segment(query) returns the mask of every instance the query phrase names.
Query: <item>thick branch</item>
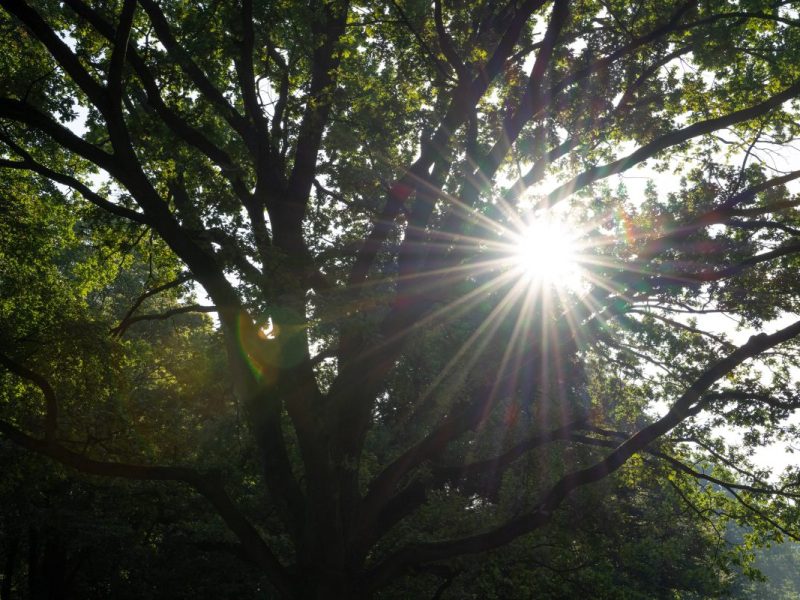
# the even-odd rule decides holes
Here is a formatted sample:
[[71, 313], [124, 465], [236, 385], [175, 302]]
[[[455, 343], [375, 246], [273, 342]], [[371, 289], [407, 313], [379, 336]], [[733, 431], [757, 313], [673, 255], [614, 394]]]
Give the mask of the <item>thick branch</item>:
[[250, 127], [245, 119], [236, 110], [210, 80], [185, 49], [177, 41], [163, 12], [153, 0], [140, 0], [140, 4], [148, 14], [157, 36], [168, 52], [207, 100], [219, 108], [223, 117], [241, 136], [246, 141], [249, 137]]
[[173, 280], [144, 291], [136, 300], [132, 306], [125, 315], [122, 320], [120, 325], [130, 319], [144, 300], [162, 292], [176, 287], [191, 280], [191, 275], [185, 274]]
[[281, 150], [279, 142], [281, 137], [283, 126], [283, 118], [289, 99], [289, 66], [283, 58], [273, 47], [268, 48], [270, 59], [276, 64], [280, 74], [280, 80], [278, 92], [278, 98], [274, 108], [270, 131], [274, 151], [278, 154]]
[[0, 351], [0, 364], [16, 375], [33, 383], [40, 389], [44, 396], [46, 408], [45, 427], [45, 439], [47, 443], [54, 443], [58, 421], [58, 401], [54, 390], [46, 378], [22, 365], [18, 363]]
[[0, 433], [17, 445], [87, 474], [106, 477], [116, 477], [135, 480], [174, 481], [187, 483], [208, 499], [233, 533], [237, 536], [252, 560], [262, 568], [276, 587], [286, 595], [292, 588], [290, 577], [254, 527], [239, 511], [226, 493], [217, 478], [186, 467], [176, 467], [141, 465], [99, 461], [88, 458], [57, 444], [40, 440], [26, 434], [7, 422], [0, 421]]
[[70, 187], [79, 193], [87, 200], [96, 206], [112, 214], [144, 225], [148, 224], [145, 215], [110, 201], [96, 193], [87, 186], [74, 177], [54, 171], [35, 161], [29, 155], [23, 161], [12, 161], [5, 159], [0, 159], [0, 168], [7, 168], [32, 171], [54, 182]]
[[141, 321], [156, 320], [164, 320], [180, 314], [195, 313], [207, 313], [218, 312], [217, 307], [192, 304], [173, 308], [161, 313], [151, 313], [134, 316], [125, 319], [116, 327], [110, 332], [117, 337], [122, 337], [129, 327]]
[[[125, 55], [145, 89], [147, 106], [156, 113], [173, 134], [198, 150], [220, 167], [222, 173], [230, 182], [235, 193], [242, 199], [250, 193], [241, 178], [241, 169], [226, 152], [212, 142], [200, 131], [190, 125], [172, 109], [165, 104], [155, 78], [133, 46], [130, 42]], [[65, 4], [90, 24], [104, 37], [113, 43], [119, 36], [111, 23], [105, 20], [95, 11], [80, 0], [65, 0]]]
[[[743, 215], [741, 210], [737, 211], [736, 207], [752, 200], [760, 193], [800, 178], [800, 169], [783, 175], [761, 182], [726, 199], [718, 206], [696, 217], [668, 232], [663, 236], [650, 240], [637, 254], [637, 262], [649, 261], [659, 252], [674, 246], [678, 242], [688, 237], [692, 234], [710, 225], [727, 223], [734, 216], [750, 216]], [[758, 210], [767, 210], [767, 206], [763, 208]]]
[[[563, 91], [574, 84], [587, 78], [591, 75], [609, 68], [619, 59], [674, 31], [690, 28], [686, 25], [680, 26], [681, 19], [697, 4], [697, 0], [689, 0], [678, 8], [665, 23], [646, 34], [632, 40], [627, 44], [589, 65], [570, 74], [552, 86], [546, 94], [531, 95], [536, 90], [531, 86], [533, 79], [526, 90], [526, 96], [530, 95], [526, 103], [521, 105], [509, 122], [514, 126], [509, 130], [514, 136], [504, 136], [497, 140], [480, 172], [483, 179], [492, 176], [524, 125], [539, 114], [547, 105], [549, 99], [555, 98]], [[538, 161], [529, 172], [515, 182], [511, 189], [517, 194], [521, 194], [525, 188], [538, 181], [547, 165], [545, 161]], [[576, 136], [552, 151], [557, 157], [579, 144], [579, 138]]]
[[800, 242], [796, 241], [794, 242], [786, 243], [773, 250], [749, 257], [735, 264], [720, 270], [703, 272], [695, 276], [696, 279], [703, 282], [710, 281], [715, 281], [735, 276], [748, 269], [759, 264], [800, 252]]
[[310, 192], [315, 173], [315, 168], [324, 128], [331, 110], [337, 78], [337, 71], [341, 58], [338, 48], [340, 39], [344, 32], [349, 6], [348, 2], [325, 5], [324, 11], [325, 15], [323, 22], [315, 22], [312, 29], [324, 41], [315, 48], [312, 56], [311, 79], [310, 86], [295, 148], [293, 166], [288, 183], [288, 196], [292, 203], [305, 203]]
[[[673, 470], [689, 475], [696, 479], [706, 481], [716, 485], [760, 495], [771, 496], [781, 496], [795, 499], [800, 498], [800, 494], [790, 492], [780, 489], [761, 485], [757, 486], [723, 480], [708, 473], [698, 471], [674, 457], [664, 452], [650, 448], [644, 450], [650, 455], [662, 460], [670, 465]], [[584, 444], [614, 449], [618, 442], [579, 435], [572, 435], [570, 439]], [[630, 436], [618, 431], [597, 430], [603, 435], [614, 437], [625, 440]]]
[[67, 128], [58, 123], [32, 105], [16, 99], [8, 98], [0, 98], [0, 117], [21, 123], [46, 134], [64, 148], [78, 155], [110, 173], [115, 174], [119, 172], [112, 155], [89, 143], [73, 133]]
[[682, 271], [664, 271], [656, 274], [649, 278], [652, 283], [679, 284], [704, 283], [718, 281], [736, 276], [753, 267], [782, 257], [800, 253], [800, 242], [794, 241], [782, 245], [770, 251], [750, 256], [732, 265], [719, 269], [706, 269], [698, 272]]
[[269, 148], [269, 126], [259, 104], [257, 95], [253, 57], [255, 41], [253, 18], [253, 0], [243, 0], [241, 15], [242, 38], [241, 45], [241, 54], [237, 63], [237, 71], [244, 104], [247, 115], [258, 133], [258, 145], [263, 148]]
[[[451, 93], [449, 105], [441, 122], [431, 137], [423, 142], [419, 158], [410, 166], [404, 175], [390, 186], [387, 202], [381, 214], [373, 220], [373, 227], [358, 253], [348, 281], [350, 288], [359, 286], [365, 282], [375, 258], [394, 227], [396, 218], [421, 181], [425, 180], [430, 168], [442, 153], [459, 127], [473, 114], [475, 107], [494, 79], [498, 76], [517, 43], [525, 24], [534, 12], [545, 4], [545, 0], [528, 0], [518, 10], [489, 59], [475, 79], [468, 83], [461, 82]], [[342, 346], [347, 349], [348, 344]]]
[[428, 492], [448, 484], [455, 486], [467, 493], [476, 493], [486, 497], [496, 496], [502, 481], [503, 475], [516, 460], [530, 451], [555, 441], [572, 439], [574, 432], [582, 428], [585, 422], [581, 419], [542, 434], [532, 436], [514, 445], [500, 455], [491, 458], [462, 465], [433, 467], [430, 476], [423, 476], [413, 480], [391, 498], [385, 501], [373, 522], [365, 522], [361, 524], [364, 538], [362, 542], [365, 547], [371, 546], [401, 520], [414, 512], [426, 502]]
[[132, 25], [136, 7], [137, 0], [125, 0], [122, 10], [114, 42], [114, 46], [109, 65], [107, 79], [107, 88], [111, 103], [117, 106], [122, 99], [123, 81], [123, 73]]
[[107, 107], [108, 98], [105, 90], [86, 70], [66, 43], [62, 41], [45, 21], [38, 12], [23, 2], [16, 0], [0, 0], [0, 4], [10, 13], [14, 15], [27, 26], [35, 38], [41, 42], [56, 61], [81, 89], [95, 106], [103, 113]]
[[500, 483], [503, 473], [519, 458], [534, 449], [555, 441], [570, 439], [574, 431], [584, 428], [586, 420], [581, 418], [556, 429], [530, 437], [517, 443], [498, 456], [460, 466], [438, 467], [434, 469], [434, 479], [441, 481], [464, 482], [468, 485], [477, 485], [484, 490], [496, 490]]
[[[548, 166], [556, 160], [580, 145], [583, 141], [580, 135], [573, 135], [551, 150], [543, 157], [535, 161], [528, 171], [513, 183], [504, 194], [506, 200], [522, 194], [528, 188], [539, 182], [543, 178]], [[607, 115], [597, 127], [598, 131], [611, 126], [612, 118], [617, 118], [618, 114], [627, 112], [631, 99], [637, 89], [654, 73], [670, 61], [691, 51], [695, 45], [686, 45], [659, 58], [652, 64], [632, 83], [628, 86], [611, 114]], [[559, 105], [568, 103], [565, 96], [559, 103]]]
[[391, 0], [392, 5], [399, 15], [399, 20], [412, 34], [423, 54], [444, 79], [448, 79], [450, 75], [447, 70], [445, 65], [430, 47], [417, 29], [408, 17], [400, 4], [395, 0]]
[[793, 84], [767, 100], [750, 107], [733, 112], [729, 114], [699, 122], [662, 136], [641, 147], [627, 156], [605, 165], [592, 167], [549, 193], [545, 201], [552, 206], [577, 191], [599, 180], [624, 171], [671, 147], [681, 144], [692, 139], [730, 126], [757, 118], [779, 107], [785, 102], [800, 94], [800, 79]]
[[569, 14], [569, 4], [567, 0], [554, 0], [552, 14], [543, 40], [530, 74], [528, 83], [517, 110], [505, 120], [502, 134], [490, 152], [485, 162], [473, 176], [476, 181], [481, 181], [495, 172], [497, 168], [526, 123], [537, 113], [541, 110], [547, 101], [548, 95], [544, 94], [543, 86], [545, 74], [550, 64], [552, 55], [561, 32], [567, 21]]
[[442, 7], [443, 0], [434, 0], [434, 17], [437, 34], [442, 52], [460, 80], [462, 80], [468, 77], [468, 72], [464, 64], [454, 46], [451, 38], [446, 30], [443, 22]]
[[601, 480], [620, 468], [632, 456], [666, 433], [684, 420], [692, 407], [711, 386], [745, 361], [800, 334], [800, 320], [791, 325], [771, 335], [763, 334], [751, 337], [748, 342], [712, 365], [690, 385], [665, 416], [631, 436], [603, 459], [587, 468], [572, 472], [562, 478], [543, 496], [536, 509], [513, 519], [496, 528], [474, 536], [443, 542], [411, 545], [395, 553], [374, 568], [370, 574], [373, 586], [378, 586], [395, 577], [412, 565], [445, 559], [454, 556], [485, 551], [508, 543], [518, 537], [541, 527], [549, 521], [554, 511], [572, 491], [579, 487]]
[[391, 497], [395, 488], [405, 475], [426, 461], [434, 458], [453, 440], [465, 432], [476, 427], [489, 415], [493, 403], [492, 384], [476, 391], [475, 398], [468, 406], [457, 407], [441, 420], [433, 430], [420, 441], [404, 452], [383, 469], [373, 480], [363, 501], [360, 520], [367, 529], [372, 520]]

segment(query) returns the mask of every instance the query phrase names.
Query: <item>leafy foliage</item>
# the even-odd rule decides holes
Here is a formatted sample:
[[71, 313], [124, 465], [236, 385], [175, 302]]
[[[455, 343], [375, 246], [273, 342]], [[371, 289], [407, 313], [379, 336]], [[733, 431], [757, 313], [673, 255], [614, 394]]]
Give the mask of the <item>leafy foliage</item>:
[[[778, 475], [753, 464], [755, 450], [796, 436], [798, 269], [797, 171], [781, 171], [798, 133], [800, 25], [795, 2], [565, 0], [348, 2], [113, 0], [101, 3], [0, 0], [0, 338], [0, 455], [8, 464], [0, 488], [8, 540], [0, 551], [6, 576], [1, 592], [43, 597], [57, 584], [81, 597], [326, 596], [576, 597], [589, 589], [598, 597], [716, 597], [745, 589], [736, 577], [755, 576], [755, 549], [796, 535], [797, 470]], [[533, 274], [518, 255], [532, 223], [564, 223], [574, 256], [579, 282]], [[650, 182], [641, 190], [624, 178], [642, 167]], [[744, 431], [740, 444], [730, 443], [730, 430]]]

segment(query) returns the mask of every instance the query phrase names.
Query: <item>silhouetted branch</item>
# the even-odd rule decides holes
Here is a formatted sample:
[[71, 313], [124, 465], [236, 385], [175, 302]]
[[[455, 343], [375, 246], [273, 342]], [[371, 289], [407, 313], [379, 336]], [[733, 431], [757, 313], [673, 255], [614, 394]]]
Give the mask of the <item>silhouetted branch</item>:
[[58, 423], [58, 404], [57, 397], [54, 390], [46, 378], [12, 359], [4, 353], [0, 352], [0, 364], [19, 377], [29, 381], [38, 387], [44, 395], [46, 408], [45, 425], [45, 441], [49, 444], [54, 442]]
[[46, 456], [62, 464], [88, 474], [106, 477], [116, 477], [135, 480], [174, 481], [187, 483], [208, 499], [231, 530], [239, 539], [254, 562], [264, 569], [278, 589], [287, 594], [291, 587], [291, 580], [285, 569], [267, 546], [259, 533], [241, 513], [224, 490], [223, 486], [216, 475], [185, 467], [144, 465], [99, 461], [83, 456], [53, 442], [36, 439], [7, 422], [0, 420], [0, 433], [17, 445], [41, 455]]
[[122, 322], [112, 330], [112, 334], [118, 337], [122, 337], [129, 327], [138, 322], [150, 320], [165, 320], [176, 315], [190, 313], [205, 313], [218, 312], [218, 308], [214, 306], [192, 305], [187, 305], [173, 308], [161, 313], [155, 313], [133, 316]]
[[484, 551], [506, 544], [520, 536], [542, 527], [571, 492], [578, 488], [600, 480], [617, 470], [634, 454], [645, 449], [650, 443], [659, 438], [686, 419], [690, 410], [702, 397], [712, 385], [745, 361], [800, 334], [800, 321], [770, 335], [762, 334], [751, 337], [749, 341], [707, 368], [674, 403], [666, 415], [629, 437], [601, 460], [586, 468], [566, 474], [544, 494], [535, 509], [486, 532], [468, 537], [447, 541], [409, 545], [391, 555], [373, 568], [370, 573], [371, 585], [378, 586], [399, 575], [412, 565], [441, 560], [458, 555]]

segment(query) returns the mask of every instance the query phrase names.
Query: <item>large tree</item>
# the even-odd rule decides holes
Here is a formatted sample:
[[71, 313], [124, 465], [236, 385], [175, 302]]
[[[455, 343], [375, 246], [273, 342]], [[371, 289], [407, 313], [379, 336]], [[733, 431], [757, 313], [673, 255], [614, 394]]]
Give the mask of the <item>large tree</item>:
[[[459, 557], [499, 548], [544, 527], [575, 490], [606, 478], [632, 459], [657, 462], [673, 475], [728, 488], [707, 506], [689, 505], [700, 514], [733, 513], [731, 499], [782, 535], [794, 508], [793, 482], [776, 483], [747, 468], [746, 450], [793, 432], [786, 419], [800, 404], [792, 383], [800, 324], [785, 318], [798, 310], [798, 200], [787, 187], [800, 173], [780, 170], [796, 134], [800, 29], [796, 3], [755, 0], [426, 2], [124, 0], [92, 3], [1, 0], [0, 161], [3, 186], [2, 394], [0, 434], [12, 443], [85, 473], [106, 477], [183, 482], [204, 496], [280, 595], [365, 597], [410, 573], [437, 572]], [[197, 339], [186, 335], [184, 368], [167, 369], [152, 355], [157, 373], [144, 376], [146, 338], [130, 338], [146, 322], [198, 311], [215, 313], [226, 367], [195, 360]], [[191, 443], [208, 424], [201, 407], [216, 402], [215, 410], [241, 410], [258, 453], [258, 483], [232, 453], [207, 457]], [[645, 163], [672, 174], [631, 197], [607, 181]], [[705, 315], [722, 312], [755, 334], [737, 345]], [[719, 426], [748, 428], [744, 449], [730, 449], [718, 436]], [[451, 527], [431, 526], [430, 512], [439, 506], [459, 522]], [[567, 259], [552, 231], [572, 239], [575, 257]], [[191, 299], [200, 289], [211, 300], [204, 305]], [[531, 235], [552, 240], [544, 250]], [[120, 320], [109, 335], [109, 314]]]

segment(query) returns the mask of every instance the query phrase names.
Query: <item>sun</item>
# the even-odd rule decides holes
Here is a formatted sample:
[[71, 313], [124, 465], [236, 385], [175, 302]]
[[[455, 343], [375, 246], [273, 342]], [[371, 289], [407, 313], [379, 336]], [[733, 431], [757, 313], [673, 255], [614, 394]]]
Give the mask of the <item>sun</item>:
[[574, 289], [580, 285], [581, 275], [579, 247], [575, 232], [567, 223], [555, 219], [541, 218], [530, 221], [523, 230], [514, 234], [511, 252], [511, 261], [516, 269], [520, 271], [521, 275], [535, 283], [550, 287]]

